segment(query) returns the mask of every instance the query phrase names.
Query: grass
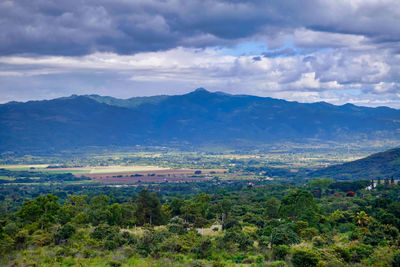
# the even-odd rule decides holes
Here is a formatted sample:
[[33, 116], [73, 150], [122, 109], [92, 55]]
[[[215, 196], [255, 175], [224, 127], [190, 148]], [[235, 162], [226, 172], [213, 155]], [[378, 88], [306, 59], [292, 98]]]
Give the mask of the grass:
[[90, 170], [90, 173], [104, 173], [123, 172], [128, 172], [147, 171], [166, 170], [169, 168], [164, 168], [156, 166], [109, 166], [107, 167], [95, 167]]
[[41, 169], [46, 168], [50, 165], [46, 164], [34, 164], [30, 165], [24, 164], [12, 164], [8, 165], [0, 165], [0, 170], [1, 168], [15, 171], [30, 170], [32, 169], [30, 168]]
[[88, 171], [82, 170], [64, 170], [66, 171], [60, 170], [43, 169], [41, 169], [37, 170], [44, 173], [53, 174], [69, 173], [76, 174], [82, 174], [89, 173]]
[[14, 177], [4, 176], [0, 176], [0, 180], [7, 180], [12, 181], [16, 179]]

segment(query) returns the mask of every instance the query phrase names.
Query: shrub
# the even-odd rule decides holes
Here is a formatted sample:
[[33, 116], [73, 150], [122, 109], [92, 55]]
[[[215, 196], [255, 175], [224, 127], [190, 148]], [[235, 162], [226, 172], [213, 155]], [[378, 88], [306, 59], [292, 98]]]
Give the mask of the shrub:
[[210, 256], [211, 256], [212, 250], [212, 244], [211, 239], [203, 237], [193, 249], [193, 251], [196, 255], [196, 257], [201, 258], [206, 258]]
[[273, 267], [283, 267], [287, 266], [285, 262], [283, 261], [276, 261], [269, 263], [268, 266]]
[[292, 263], [294, 267], [310, 267], [317, 266], [319, 259], [315, 253], [308, 249], [297, 249], [293, 254], [292, 259]]
[[204, 267], [205, 265], [202, 261], [196, 260], [197, 261], [193, 261], [190, 265], [190, 267]]
[[216, 261], [215, 261], [212, 263], [212, 267], [224, 267], [227, 265], [225, 263], [219, 260]]
[[28, 231], [24, 230], [22, 230], [17, 233], [16, 233], [14, 238], [15, 246], [17, 249], [21, 249], [21, 248], [25, 247], [25, 245], [28, 239], [29, 235], [28, 236]]
[[394, 253], [393, 249], [389, 247], [377, 247], [372, 254], [368, 259], [369, 262], [374, 266], [389, 266], [393, 263], [394, 257], [395, 256]]
[[96, 251], [88, 249], [85, 249], [82, 253], [84, 258], [92, 258], [96, 257], [97, 254]]
[[356, 226], [352, 223], [344, 223], [342, 224], [338, 224], [340, 225], [336, 228], [342, 233], [344, 233], [354, 231], [355, 227]]
[[326, 241], [320, 236], [314, 236], [312, 240], [313, 246], [315, 246], [315, 247], [319, 248], [323, 247], [326, 243]]
[[338, 256], [344, 260], [344, 261], [349, 262], [351, 258], [350, 251], [350, 249], [342, 247], [336, 246], [333, 249], [333, 250]]
[[184, 222], [183, 218], [175, 217], [173, 218], [172, 218], [167, 226], [168, 231], [172, 233], [175, 233], [180, 235], [188, 233], [187, 232], [188, 224]]
[[112, 259], [109, 263], [110, 266], [113, 267], [118, 267], [122, 266], [122, 263], [119, 261], [113, 260]]
[[275, 228], [272, 232], [270, 239], [271, 244], [274, 245], [288, 245], [300, 243], [300, 240], [296, 233], [288, 227], [286, 226], [282, 226]]
[[289, 253], [289, 247], [285, 245], [281, 245], [274, 247], [273, 252], [273, 258], [276, 260], [284, 260], [285, 258]]
[[69, 238], [74, 234], [76, 230], [74, 226], [73, 227], [70, 223], [66, 223], [68, 224], [63, 225], [59, 232], [55, 235], [55, 241], [58, 245], [59, 244], [61, 240], [65, 240]]
[[367, 258], [371, 255], [373, 251], [373, 247], [370, 245], [360, 244], [349, 248], [350, 255], [351, 259], [351, 261], [358, 262], [360, 262], [362, 259]]
[[235, 263], [242, 263], [243, 261], [246, 257], [247, 256], [243, 253], [239, 253], [235, 254], [231, 256], [231, 260]]
[[317, 229], [312, 227], [307, 227], [309, 228], [302, 229], [300, 232], [301, 237], [306, 240], [310, 240], [315, 236], [318, 234], [318, 230]]
[[392, 266], [395, 267], [400, 267], [400, 254], [398, 251], [394, 256], [392, 262]]
[[222, 229], [225, 230], [226, 230], [236, 227], [240, 229], [242, 229], [241, 224], [238, 222], [239, 221], [231, 217], [229, 217], [222, 225]]
[[100, 224], [102, 225], [98, 225], [90, 235], [93, 238], [98, 240], [102, 240], [103, 239], [113, 232], [115, 229], [112, 227], [106, 224]]

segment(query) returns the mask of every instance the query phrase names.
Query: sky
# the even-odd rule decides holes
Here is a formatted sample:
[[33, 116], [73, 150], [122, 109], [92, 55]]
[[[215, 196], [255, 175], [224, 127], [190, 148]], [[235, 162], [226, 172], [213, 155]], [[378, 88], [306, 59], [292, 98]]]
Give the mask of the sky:
[[0, 102], [48, 99], [75, 94], [97, 94], [124, 98], [164, 94], [183, 94], [202, 86], [210, 91], [222, 91], [227, 93], [266, 96], [302, 102], [324, 101], [335, 104], [351, 103], [366, 106], [386, 106], [400, 108], [400, 2], [396, 0], [254, 0], [250, 1], [196, 0], [21, 0], [0, 0]]

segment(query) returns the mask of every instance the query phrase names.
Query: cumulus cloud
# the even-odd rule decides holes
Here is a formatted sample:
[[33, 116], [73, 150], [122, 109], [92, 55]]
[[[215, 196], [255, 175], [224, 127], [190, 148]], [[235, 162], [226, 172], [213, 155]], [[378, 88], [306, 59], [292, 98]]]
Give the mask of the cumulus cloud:
[[[400, 6], [396, 0], [339, 0], [335, 1], [315, 0], [294, 1], [232, 0], [134, 0], [85, 0], [53, 1], [5, 0], [0, 2], [0, 101], [25, 100], [32, 98], [46, 98], [73, 93], [98, 93], [123, 97], [168, 93], [183, 93], [198, 87], [235, 93], [245, 93], [304, 101], [327, 101], [340, 104], [350, 101], [357, 104], [374, 105], [386, 104], [400, 108]], [[251, 42], [262, 44], [263, 52], [249, 46]]]
[[[121, 55], [114, 53], [95, 53], [84, 56], [39, 56], [35, 57], [17, 56], [0, 56], [0, 81], [6, 77], [16, 76], [14, 81], [23, 76], [23, 81], [30, 80], [44, 87], [46, 80], [55, 80], [48, 84], [55, 84], [58, 78], [67, 79], [68, 83], [59, 83], [58, 88], [62, 87], [76, 88], [87, 87], [78, 93], [99, 93], [100, 86], [103, 94], [128, 97], [134, 95], [148, 95], [152, 93], [178, 93], [179, 87], [183, 92], [202, 86], [214, 91], [219, 90], [235, 93], [247, 93], [265, 96], [285, 97], [289, 99], [309, 102], [313, 100], [341, 103], [351, 100], [355, 102], [367, 95], [374, 99], [391, 97], [395, 103], [398, 96], [399, 83], [393, 80], [395, 74], [392, 70], [393, 66], [399, 67], [400, 60], [382, 52], [356, 53], [341, 49], [320, 51], [307, 54], [272, 58], [254, 55], [233, 56], [224, 54], [214, 49], [199, 49], [179, 47], [165, 51], [137, 53], [133, 55]], [[165, 91], [138, 91], [138, 86], [152, 88], [159, 87]], [[64, 88], [59, 93], [77, 93]], [[366, 105], [374, 105], [378, 102], [367, 102]], [[112, 89], [107, 92], [107, 86]], [[349, 94], [349, 90], [354, 92]]]

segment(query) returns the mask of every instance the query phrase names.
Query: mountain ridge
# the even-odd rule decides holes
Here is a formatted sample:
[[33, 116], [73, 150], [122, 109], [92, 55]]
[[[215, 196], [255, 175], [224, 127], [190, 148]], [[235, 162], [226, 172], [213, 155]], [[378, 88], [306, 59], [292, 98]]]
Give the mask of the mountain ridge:
[[384, 138], [400, 140], [400, 110], [384, 107], [371, 108], [353, 105], [343, 105], [339, 106], [324, 102], [308, 103], [248, 95], [234, 95], [218, 92], [210, 92], [202, 88], [186, 94], [170, 96], [166, 95], [123, 99], [94, 95], [75, 95], [50, 100], [19, 102], [11, 102], [0, 105], [0, 151], [26, 151], [38, 149], [42, 147], [50, 147], [55, 150], [92, 145], [98, 146], [161, 145], [187, 144], [196, 146], [210, 143], [232, 145], [243, 143], [257, 146], [261, 144], [288, 141], [304, 142], [308, 139], [327, 141], [376, 140]]
[[400, 148], [398, 147], [381, 152], [375, 153], [364, 158], [353, 161], [327, 167], [310, 173], [310, 177], [331, 178], [339, 180], [366, 179], [389, 178], [393, 176], [397, 179], [400, 177]]

